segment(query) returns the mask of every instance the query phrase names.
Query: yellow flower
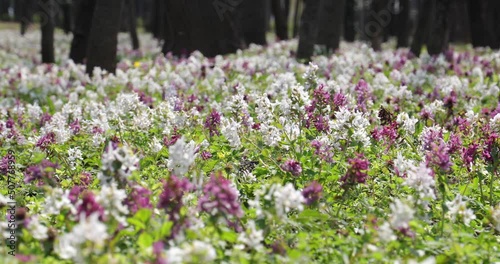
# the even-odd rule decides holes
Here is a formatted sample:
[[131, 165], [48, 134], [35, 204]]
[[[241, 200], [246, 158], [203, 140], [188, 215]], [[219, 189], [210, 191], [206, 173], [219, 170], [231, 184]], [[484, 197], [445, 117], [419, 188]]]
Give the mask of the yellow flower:
[[141, 66], [141, 62], [137, 61], [135, 62], [134, 63], [134, 67], [137, 68]]

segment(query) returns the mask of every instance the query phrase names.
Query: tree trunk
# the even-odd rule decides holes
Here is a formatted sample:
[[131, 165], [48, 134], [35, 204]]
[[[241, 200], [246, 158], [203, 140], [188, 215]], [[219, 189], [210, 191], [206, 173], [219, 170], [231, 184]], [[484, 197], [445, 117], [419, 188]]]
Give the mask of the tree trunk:
[[418, 23], [417, 28], [414, 35], [411, 47], [411, 53], [419, 58], [423, 44], [427, 42], [430, 30], [430, 24], [433, 18], [433, 14], [432, 10], [435, 9], [434, 4], [435, 6], [434, 0], [423, 0], [419, 7], [418, 12]]
[[39, 11], [41, 22], [40, 20], [41, 26], [41, 47], [42, 63], [55, 63], [54, 48], [54, 30], [55, 26], [54, 19], [54, 4], [53, 0], [39, 0]]
[[23, 36], [26, 32], [28, 27], [32, 22], [34, 5], [33, 0], [16, 0], [14, 3], [15, 15], [16, 19], [20, 24], [20, 32]]
[[95, 9], [96, 0], [77, 0], [73, 3], [75, 6], [74, 10], [76, 10], [75, 20], [75, 24], [73, 32], [73, 39], [71, 45], [70, 54], [70, 58], [76, 63], [84, 63], [85, 58], [87, 57], [88, 45], [89, 36]]
[[214, 2], [201, 0], [170, 0], [165, 2], [167, 3], [167, 15], [170, 35], [170, 39], [164, 43], [163, 49], [163, 53], [171, 52], [177, 56], [187, 55], [193, 51], [198, 50], [207, 57], [212, 57], [221, 54], [225, 54], [234, 52], [238, 49], [243, 48], [243, 41], [240, 27], [237, 20], [239, 5], [240, 2], [232, 2], [233, 6], [227, 6], [229, 2], [218, 0]]
[[427, 45], [428, 53], [431, 55], [437, 55], [447, 50], [449, 45], [449, 34], [450, 30], [449, 15], [450, 0], [436, 0], [435, 5], [434, 11], [433, 15], [429, 16], [432, 19], [430, 23], [432, 25], [430, 29], [430, 37], [428, 38]]
[[369, 24], [364, 28], [368, 31], [367, 33], [371, 40], [372, 48], [376, 51], [380, 51], [384, 39], [384, 35], [390, 25], [392, 18], [391, 14], [387, 8], [389, 3], [388, 0], [372, 0], [372, 4], [369, 18]]
[[355, 40], [355, 29], [354, 25], [355, 17], [355, 0], [346, 0], [345, 7], [344, 31], [344, 35], [345, 41], [352, 42]]
[[320, 2], [319, 15], [319, 29], [317, 45], [318, 44], [326, 45], [328, 52], [334, 52], [339, 46], [342, 32], [345, 10], [345, 0], [323, 0]]
[[125, 0], [127, 9], [128, 28], [131, 36], [133, 50], [137, 50], [141, 47], [140, 46], [139, 40], [137, 32], [137, 19], [136, 12], [135, 1], [131, 0]]
[[398, 13], [396, 18], [397, 20], [397, 26], [396, 24], [397, 32], [397, 48], [408, 47], [409, 43], [410, 23], [410, 10], [411, 12], [410, 4], [410, 0], [400, 0], [399, 3], [399, 8]]
[[270, 12], [269, 0], [244, 0], [241, 5], [242, 16], [241, 18], [244, 38], [246, 43], [248, 44], [252, 43], [260, 45], [267, 45], [266, 36], [266, 32], [268, 24], [268, 15]]
[[301, 22], [299, 30], [299, 41], [297, 54], [297, 58], [309, 61], [313, 54], [314, 50], [314, 46], [316, 42], [318, 35], [318, 22], [320, 2], [317, 0], [304, 0], [304, 7], [301, 18]]
[[271, 1], [272, 5], [272, 12], [274, 17], [276, 34], [280, 40], [284, 40], [288, 39], [288, 27], [287, 14], [288, 10], [287, 10], [285, 5], [284, 4], [281, 0], [273, 0]]
[[67, 34], [72, 31], [73, 25], [72, 18], [71, 5], [69, 1], [68, 0], [64, 0], [61, 4], [61, 9], [63, 17], [63, 29], [66, 34]]
[[0, 0], [0, 20], [8, 21], [9, 19], [9, 15], [8, 10], [10, 5], [10, 1], [8, 0]]
[[301, 6], [302, 2], [301, 0], [295, 0], [294, 17], [293, 37], [297, 37], [299, 33], [299, 31], [301, 20], [302, 5]]
[[95, 67], [99, 67], [111, 73], [114, 73], [116, 69], [117, 59], [117, 37], [120, 26], [120, 17], [123, 4], [123, 0], [107, 0], [105, 1], [96, 1], [95, 9], [90, 32], [88, 49], [87, 54], [87, 66], [86, 70], [89, 75], [91, 75]]

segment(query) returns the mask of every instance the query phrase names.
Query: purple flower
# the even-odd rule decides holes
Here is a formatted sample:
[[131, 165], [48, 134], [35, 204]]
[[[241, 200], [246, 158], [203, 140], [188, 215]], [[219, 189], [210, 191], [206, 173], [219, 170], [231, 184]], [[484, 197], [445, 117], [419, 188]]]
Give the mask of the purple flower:
[[320, 158], [326, 162], [331, 163], [333, 162], [333, 153], [331, 147], [327, 145], [322, 144], [321, 142], [317, 140], [314, 140], [311, 142], [311, 146], [315, 149], [314, 154], [319, 156]]
[[199, 206], [200, 210], [210, 213], [212, 215], [221, 214], [226, 217], [233, 216], [239, 218], [243, 216], [243, 211], [238, 200], [238, 193], [236, 189], [231, 186], [231, 181], [223, 177], [221, 171], [216, 175], [212, 174], [210, 179], [208, 183], [204, 186], [203, 191], [203, 196], [199, 200]]
[[302, 168], [299, 162], [292, 159], [285, 162], [281, 167], [285, 172], [289, 172], [294, 176], [300, 176], [301, 172], [302, 172]]
[[357, 154], [357, 158], [349, 159], [348, 161], [350, 165], [350, 167], [346, 173], [343, 177], [341, 177], [340, 181], [343, 182], [343, 185], [353, 185], [357, 183], [365, 183], [366, 181], [367, 176], [368, 176], [366, 172], [368, 169], [369, 165], [369, 161], [365, 159], [363, 154]]
[[82, 187], [78, 186], [74, 186], [71, 190], [68, 196], [69, 200], [75, 205], [78, 200], [80, 195], [84, 189]]
[[40, 120], [40, 126], [44, 126], [46, 123], [51, 121], [52, 117], [49, 113], [43, 113]]
[[70, 123], [70, 125], [69, 125], [71, 130], [73, 134], [78, 134], [80, 130], [81, 129], [80, 124], [78, 119], [77, 118], [74, 122]]
[[182, 198], [184, 194], [192, 190], [193, 187], [191, 183], [185, 178], [180, 179], [174, 175], [171, 175], [167, 181], [164, 181], [163, 190], [159, 197], [159, 201], [157, 207], [161, 209], [164, 209], [167, 214], [169, 214], [169, 218], [171, 221], [175, 221], [179, 220], [180, 216], [179, 214], [183, 204]]
[[215, 110], [212, 110], [212, 111], [209, 116], [208, 115], [205, 121], [204, 127], [209, 130], [211, 136], [219, 135], [219, 128], [221, 121], [221, 117], [219, 113]]
[[451, 91], [450, 95], [445, 98], [444, 99], [444, 106], [448, 108], [449, 110], [453, 109], [453, 108], [457, 101], [457, 95], [455, 91]]
[[46, 150], [51, 144], [55, 143], [55, 133], [51, 132], [49, 132], [40, 138], [36, 144], [36, 147], [38, 147], [42, 150]]
[[309, 205], [316, 203], [322, 196], [323, 187], [317, 182], [313, 181], [302, 191], [302, 195], [303, 195], [306, 201], [305, 204]]
[[208, 151], [203, 151], [201, 154], [201, 156], [203, 160], [207, 160], [211, 158], [212, 156], [212, 154]]
[[30, 166], [25, 170], [24, 177], [25, 177], [24, 181], [25, 183], [29, 183], [37, 180], [39, 185], [43, 185], [43, 180], [53, 180], [52, 178], [54, 174], [54, 170], [59, 167], [58, 166], [58, 165], [53, 163], [48, 160], [44, 160], [39, 164]]
[[451, 154], [452, 154], [461, 149], [462, 145], [462, 143], [461, 139], [459, 135], [453, 133], [450, 137], [449, 141], [448, 142], [448, 153]]
[[[5, 155], [0, 161], [0, 174], [3, 175], [7, 175], [7, 174], [9, 170], [9, 155]], [[15, 159], [11, 160], [15, 163]]]
[[358, 83], [354, 89], [357, 95], [357, 102], [358, 110], [364, 112], [366, 112], [367, 108], [366, 104], [370, 96], [370, 94], [367, 82], [363, 79], [361, 79]]
[[98, 213], [100, 221], [101, 220], [102, 221], [104, 217], [104, 208], [97, 202], [94, 194], [90, 191], [86, 191], [82, 194], [82, 198], [80, 203], [78, 203], [77, 208], [77, 218], [79, 219], [82, 213], [86, 218], [94, 213]]
[[151, 205], [150, 199], [151, 191], [146, 188], [137, 185], [133, 187], [131, 192], [128, 197], [125, 203], [133, 214], [135, 214], [139, 209], [144, 208], [152, 209], [152, 203]]
[[82, 172], [80, 175], [80, 183], [83, 187], [87, 187], [91, 184], [92, 180], [92, 177], [90, 173], [86, 172]]
[[347, 104], [347, 100], [346, 96], [340, 93], [336, 93], [333, 97], [333, 102], [337, 108], [339, 108], [346, 105]]
[[431, 144], [431, 150], [427, 151], [426, 154], [426, 165], [429, 167], [433, 165], [437, 166], [438, 167], [442, 170], [444, 171], [448, 171], [452, 164], [450, 160], [449, 152], [447, 147], [443, 141], [439, 145], [434, 142], [432, 143]]
[[470, 170], [470, 166], [471, 166], [477, 153], [477, 150], [479, 146], [477, 143], [471, 143], [467, 148], [463, 148], [462, 151], [462, 159], [468, 170]]

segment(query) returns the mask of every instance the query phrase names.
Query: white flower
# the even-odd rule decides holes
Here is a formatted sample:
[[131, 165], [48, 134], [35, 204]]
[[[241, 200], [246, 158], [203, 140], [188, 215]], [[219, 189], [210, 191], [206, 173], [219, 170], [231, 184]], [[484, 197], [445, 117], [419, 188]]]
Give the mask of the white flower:
[[427, 167], [423, 161], [419, 167], [413, 166], [408, 170], [407, 177], [405, 181], [405, 184], [415, 189], [419, 194], [421, 199], [429, 198], [436, 199], [434, 191], [435, 181], [432, 175], [432, 170]]
[[490, 121], [490, 127], [491, 127], [493, 131], [498, 132], [500, 132], [500, 113], [496, 114]]
[[303, 211], [303, 205], [305, 201], [301, 191], [295, 190], [294, 186], [290, 182], [284, 186], [279, 186], [273, 194], [275, 205], [277, 215], [281, 218], [286, 218], [287, 213], [294, 209], [299, 211]]
[[76, 164], [77, 160], [82, 160], [82, 154], [81, 150], [77, 147], [73, 148], [68, 149], [68, 159], [72, 170], [75, 170], [76, 168]]
[[47, 235], [48, 229], [48, 228], [40, 223], [38, 219], [39, 218], [35, 216], [31, 218], [27, 227], [28, 230], [35, 239], [40, 240], [44, 240], [48, 238], [48, 233]]
[[390, 205], [391, 213], [390, 219], [389, 223], [391, 224], [392, 228], [397, 230], [409, 228], [409, 222], [413, 219], [415, 211], [410, 207], [409, 206], [398, 199], [397, 199]]
[[64, 209], [69, 209], [71, 213], [76, 213], [76, 209], [72, 203], [69, 198], [69, 190], [63, 190], [59, 188], [55, 188], [50, 195], [46, 197], [45, 201], [42, 207], [43, 209], [43, 213], [49, 215], [56, 215], [60, 213]]
[[453, 221], [460, 219], [463, 221], [466, 226], [469, 226], [470, 222], [476, 218], [473, 211], [472, 210], [467, 208], [466, 206], [466, 202], [464, 200], [465, 197], [463, 197], [459, 194], [458, 194], [453, 201], [449, 201], [445, 203], [448, 208], [448, 217]]
[[246, 245], [248, 248], [258, 250], [262, 249], [263, 247], [262, 243], [264, 239], [263, 232], [262, 230], [257, 230], [254, 221], [250, 220], [247, 224], [246, 232], [240, 234], [238, 238], [238, 241]]
[[104, 185], [99, 193], [96, 198], [96, 201], [104, 207], [106, 216], [111, 215], [119, 222], [126, 227], [127, 223], [125, 218], [126, 217], [122, 216], [128, 214], [128, 209], [123, 203], [127, 197], [125, 190], [117, 188], [117, 184], [113, 182], [109, 185]]
[[137, 164], [139, 160], [132, 151], [128, 147], [124, 146], [118, 147], [114, 149], [111, 142], [109, 142], [107, 149], [102, 156], [102, 166], [101, 168], [104, 173], [99, 174], [100, 180], [104, 183], [108, 183], [112, 180], [113, 174], [115, 174], [122, 178], [127, 178], [131, 175], [133, 171], [137, 170]]
[[378, 231], [379, 239], [384, 242], [388, 242], [396, 240], [397, 238], [392, 229], [391, 228], [390, 224], [387, 222], [383, 222], [385, 223], [378, 227]]
[[98, 220], [99, 214], [96, 212], [86, 218], [82, 212], [79, 223], [75, 226], [71, 232], [75, 244], [80, 244], [86, 241], [90, 241], [96, 244], [102, 244], [108, 237], [106, 230], [107, 229], [106, 225]]
[[180, 264], [183, 263], [210, 263], [216, 259], [216, 252], [212, 245], [202, 241], [196, 240], [191, 243], [185, 243], [180, 247], [172, 247], [167, 250], [166, 254], [168, 263]]
[[500, 204], [499, 204], [494, 208], [492, 208], [492, 218], [495, 225], [495, 229], [500, 232]]
[[231, 147], [234, 148], [239, 148], [241, 145], [240, 138], [238, 134], [238, 130], [240, 126], [240, 124], [232, 119], [229, 120], [224, 118], [222, 121], [222, 125], [221, 130], [222, 135], [227, 138]]
[[406, 112], [402, 112], [397, 116], [397, 120], [396, 120], [398, 124], [402, 124], [402, 128], [409, 134], [413, 134], [415, 131], [415, 125], [418, 121], [418, 119], [414, 118], [410, 118], [408, 114]]
[[168, 168], [174, 172], [178, 176], [182, 176], [187, 173], [190, 166], [194, 163], [195, 157], [196, 147], [194, 141], [190, 141], [189, 143], [186, 143], [184, 137], [182, 137], [176, 141], [176, 143], [169, 147], [169, 151]]
[[62, 258], [63, 259], [74, 259], [77, 255], [79, 251], [73, 241], [73, 234], [69, 233], [61, 236], [59, 236], [58, 241], [59, 242], [55, 243], [54, 250], [58, 256]]
[[158, 153], [163, 148], [163, 144], [162, 143], [158, 138], [155, 137], [154, 136], [152, 140], [149, 144], [149, 146], [152, 152], [154, 153]]

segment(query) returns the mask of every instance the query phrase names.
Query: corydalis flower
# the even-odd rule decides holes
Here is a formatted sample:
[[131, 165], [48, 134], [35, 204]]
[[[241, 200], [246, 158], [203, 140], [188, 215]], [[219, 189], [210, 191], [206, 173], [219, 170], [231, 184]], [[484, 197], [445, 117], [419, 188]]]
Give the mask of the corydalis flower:
[[467, 208], [466, 206], [466, 202], [464, 200], [464, 196], [463, 198], [460, 194], [458, 195], [457, 195], [453, 201], [449, 201], [445, 203], [448, 208], [448, 217], [453, 221], [459, 220], [459, 219], [463, 221], [466, 226], [469, 226], [470, 222], [476, 218], [473, 211], [472, 210]]
[[25, 183], [29, 183], [34, 181], [38, 181], [38, 185], [43, 185], [44, 181], [44, 180], [48, 180], [51, 184], [54, 180], [53, 177], [55, 173], [55, 169], [59, 167], [58, 165], [53, 163], [48, 160], [42, 160], [41, 164], [31, 166], [27, 168], [24, 174], [24, 181]]
[[300, 176], [300, 175], [302, 172], [302, 168], [299, 162], [295, 160], [292, 159], [285, 162], [281, 167], [285, 172], [289, 172], [294, 176]]
[[127, 199], [126, 202], [125, 202], [131, 212], [131, 213], [135, 214], [139, 209], [144, 208], [151, 209], [152, 207], [150, 200], [151, 191], [141, 186], [136, 185], [132, 187], [132, 190]]
[[418, 192], [421, 199], [427, 199], [425, 198], [435, 199], [436, 197], [434, 191], [435, 182], [432, 170], [426, 167], [425, 163], [421, 163], [419, 167], [413, 166], [409, 169], [407, 173], [407, 177], [405, 181], [406, 185], [407, 185], [413, 188]]
[[56, 142], [55, 137], [55, 133], [51, 132], [49, 132], [40, 138], [36, 144], [36, 147], [40, 148], [42, 150], [46, 150], [48, 147]]
[[212, 110], [212, 111], [209, 116], [206, 117], [205, 124], [204, 123], [205, 128], [209, 130], [210, 134], [210, 136], [219, 135], [219, 130], [218, 130], [221, 123], [221, 117], [219, 113], [215, 110]]
[[363, 154], [357, 154], [356, 158], [349, 159], [349, 161], [350, 167], [346, 173], [343, 177], [341, 177], [340, 181], [343, 182], [343, 186], [356, 184], [359, 183], [365, 183], [368, 175], [366, 173], [370, 164], [368, 160], [365, 159]]
[[169, 216], [169, 220], [174, 221], [174, 226], [172, 230], [171, 237], [176, 236], [180, 230], [183, 224], [180, 220], [180, 211], [183, 206], [183, 202], [182, 198], [187, 192], [191, 191], [193, 187], [191, 183], [185, 178], [180, 179], [174, 175], [171, 175], [167, 181], [164, 181], [163, 190], [159, 197], [159, 201], [157, 207], [164, 210]]
[[110, 141], [108, 145], [107, 150], [103, 153], [102, 158], [102, 165], [101, 167], [102, 173], [99, 174], [99, 179], [105, 184], [109, 183], [114, 180], [118, 181], [120, 183], [127, 179], [131, 175], [133, 171], [137, 170], [137, 165], [139, 160], [132, 151], [127, 146], [115, 147], [113, 146], [113, 142]]
[[173, 171], [174, 175], [184, 175], [188, 170], [190, 166], [194, 163], [196, 150], [196, 144], [192, 141], [186, 144], [184, 137], [179, 138], [174, 144], [169, 147], [169, 151], [168, 168]]
[[208, 183], [204, 186], [203, 191], [203, 195], [199, 201], [199, 208], [203, 211], [207, 212], [212, 215], [221, 214], [226, 217], [236, 217], [238, 218], [243, 216], [243, 211], [238, 200], [239, 195], [237, 190], [232, 186], [231, 181], [223, 177], [220, 171], [217, 175], [213, 174], [212, 175]]
[[304, 196], [306, 205], [310, 205], [316, 203], [322, 196], [323, 187], [318, 182], [314, 181], [313, 181], [302, 191], [302, 195]]

